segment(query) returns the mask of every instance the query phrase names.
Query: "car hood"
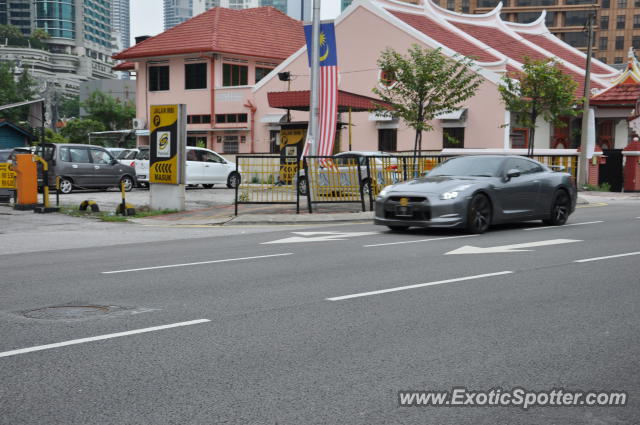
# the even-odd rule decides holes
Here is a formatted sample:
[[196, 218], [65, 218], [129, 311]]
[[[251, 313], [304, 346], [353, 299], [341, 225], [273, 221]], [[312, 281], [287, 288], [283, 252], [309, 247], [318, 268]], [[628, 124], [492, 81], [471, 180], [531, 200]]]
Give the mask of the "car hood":
[[430, 193], [441, 193], [449, 191], [461, 186], [465, 186], [486, 183], [495, 177], [456, 176], [437, 176], [435, 177], [425, 177], [398, 183], [392, 186], [389, 192], [407, 192]]

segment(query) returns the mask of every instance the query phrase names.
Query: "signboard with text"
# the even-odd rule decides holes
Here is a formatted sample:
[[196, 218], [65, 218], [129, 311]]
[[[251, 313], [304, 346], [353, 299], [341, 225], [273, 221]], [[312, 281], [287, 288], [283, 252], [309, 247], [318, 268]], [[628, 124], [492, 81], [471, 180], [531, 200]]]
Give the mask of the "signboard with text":
[[163, 184], [185, 184], [184, 160], [186, 143], [186, 106], [181, 104], [173, 105], [151, 105], [150, 110], [150, 153], [149, 182]]
[[11, 163], [0, 163], [0, 188], [4, 188], [15, 189], [16, 185], [16, 174], [11, 168]]

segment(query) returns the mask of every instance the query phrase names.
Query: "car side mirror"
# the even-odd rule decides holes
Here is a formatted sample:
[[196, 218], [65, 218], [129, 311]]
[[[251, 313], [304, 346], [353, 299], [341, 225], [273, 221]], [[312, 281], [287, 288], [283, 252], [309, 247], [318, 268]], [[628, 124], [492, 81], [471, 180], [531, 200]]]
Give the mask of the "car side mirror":
[[511, 169], [507, 171], [506, 175], [506, 179], [508, 182], [511, 178], [518, 177], [522, 174], [521, 173], [518, 169]]
[[117, 159], [116, 159], [112, 159], [110, 163], [112, 165], [120, 164], [119, 163]]

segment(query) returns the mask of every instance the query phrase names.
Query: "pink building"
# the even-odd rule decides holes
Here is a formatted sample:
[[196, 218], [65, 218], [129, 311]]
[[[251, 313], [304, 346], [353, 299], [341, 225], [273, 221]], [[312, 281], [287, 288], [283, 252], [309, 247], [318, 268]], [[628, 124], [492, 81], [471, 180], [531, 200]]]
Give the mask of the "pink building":
[[[136, 71], [137, 89], [136, 105], [138, 122], [146, 129], [150, 105], [180, 103], [186, 104], [188, 117], [187, 133], [189, 145], [200, 144], [217, 151], [226, 153], [249, 152], [260, 152], [264, 149], [255, 136], [255, 107], [252, 101], [252, 88], [281, 62], [300, 48], [304, 43], [302, 23], [289, 17], [272, 7], [238, 10], [214, 8], [164, 32], [141, 42], [117, 54], [113, 58], [127, 61], [121, 68]], [[149, 135], [139, 137], [138, 144], [148, 144]]]
[[[118, 54], [114, 58], [134, 63], [138, 83], [137, 102], [138, 118], [146, 121], [150, 104], [187, 103], [189, 145], [201, 142], [221, 153], [263, 153], [277, 151], [280, 131], [290, 122], [304, 126], [308, 119], [308, 112], [288, 111], [270, 106], [268, 93], [308, 90], [310, 74], [301, 22], [292, 19], [271, 7], [240, 10], [215, 8]], [[381, 83], [381, 71], [376, 64], [381, 51], [388, 47], [404, 53], [413, 43], [429, 48], [441, 48], [445, 55], [452, 57], [456, 54], [475, 57], [479, 73], [484, 80], [476, 95], [457, 111], [440, 117], [433, 122], [434, 131], [423, 134], [423, 148], [428, 150], [455, 149], [493, 149], [499, 151], [528, 147], [528, 131], [508, 126], [512, 118], [502, 103], [498, 90], [501, 77], [507, 72], [521, 70], [525, 55], [537, 59], [553, 57], [559, 61], [561, 68], [580, 84], [576, 97], [582, 97], [585, 55], [550, 34], [545, 25], [544, 12], [536, 22], [528, 24], [505, 22], [500, 19], [500, 6], [484, 15], [464, 15], [443, 9], [428, 0], [422, 6], [389, 0], [357, 0], [336, 19], [336, 34], [338, 46], [339, 90], [371, 98], [373, 87]], [[352, 149], [399, 151], [412, 149], [414, 132], [401, 121], [367, 112], [353, 113]], [[572, 148], [571, 132], [575, 123], [566, 128], [556, 129], [540, 120], [535, 136], [535, 149]], [[599, 91], [611, 86], [610, 79], [617, 75], [616, 70], [594, 59], [590, 87]], [[339, 151], [348, 150], [347, 128], [341, 127]], [[450, 145], [446, 135], [459, 139], [462, 144]], [[290, 81], [282, 81], [277, 74], [290, 73]], [[148, 144], [148, 136], [141, 136], [138, 143]], [[344, 112], [339, 121], [349, 121]]]

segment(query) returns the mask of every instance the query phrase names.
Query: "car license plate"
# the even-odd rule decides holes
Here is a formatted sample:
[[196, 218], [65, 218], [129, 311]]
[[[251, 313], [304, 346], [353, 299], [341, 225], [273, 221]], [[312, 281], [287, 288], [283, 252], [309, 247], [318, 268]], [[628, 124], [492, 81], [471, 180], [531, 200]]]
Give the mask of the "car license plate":
[[407, 206], [397, 206], [395, 211], [395, 215], [401, 217], [409, 217], [413, 215], [412, 212], [411, 207]]

